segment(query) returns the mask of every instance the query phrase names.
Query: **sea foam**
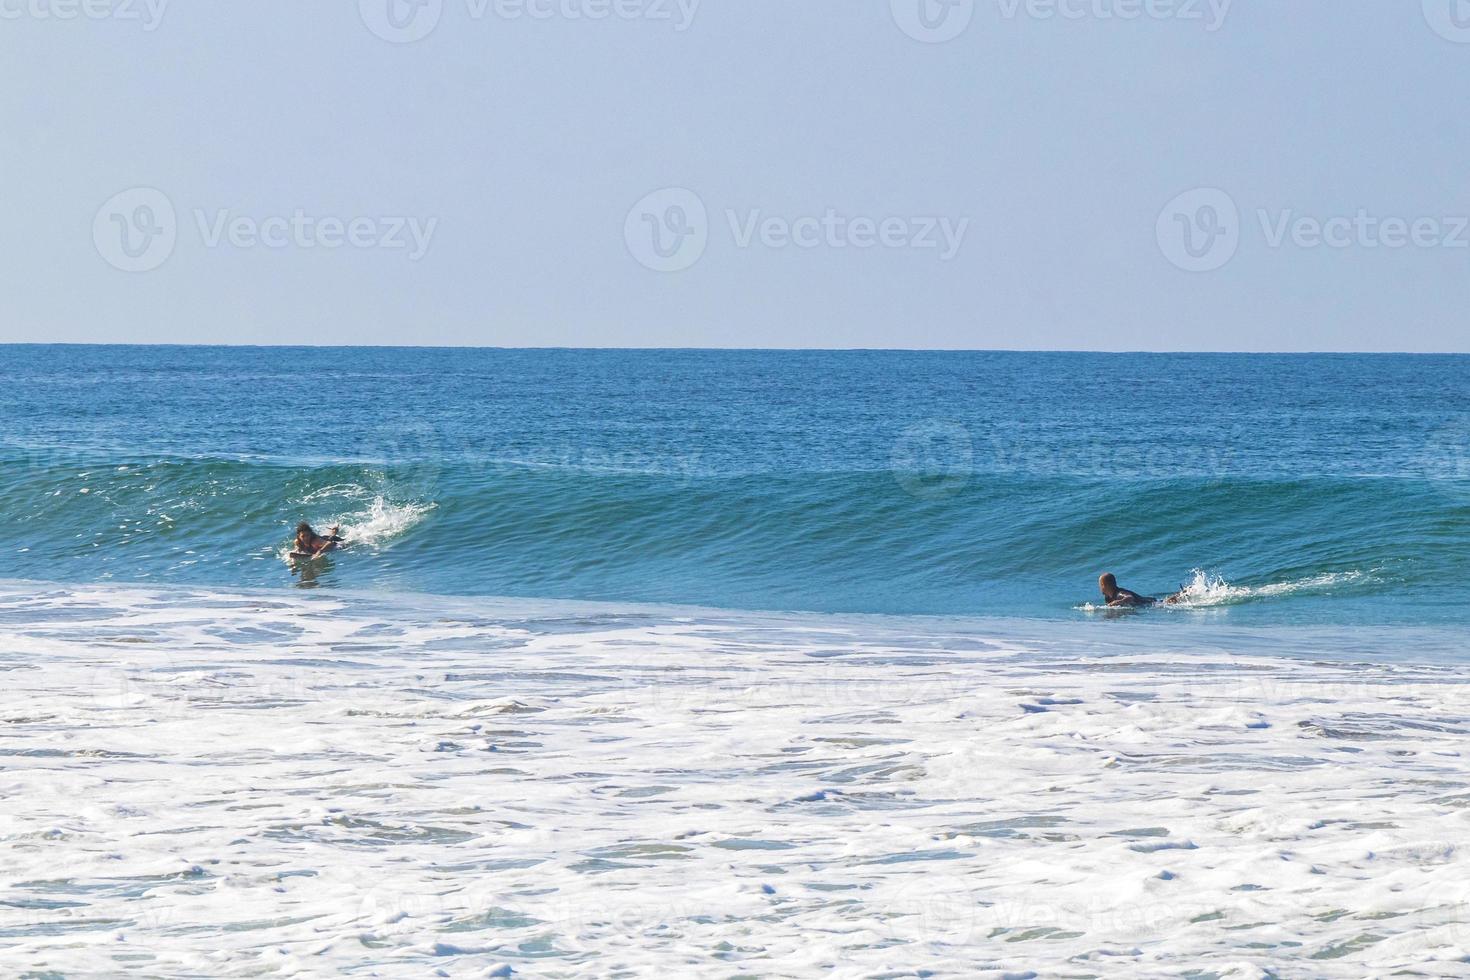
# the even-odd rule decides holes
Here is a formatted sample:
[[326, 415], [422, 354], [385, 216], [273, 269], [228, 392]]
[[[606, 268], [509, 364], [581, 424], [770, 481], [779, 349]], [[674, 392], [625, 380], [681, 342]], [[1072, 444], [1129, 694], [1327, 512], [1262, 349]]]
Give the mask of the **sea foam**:
[[[423, 520], [436, 506], [432, 503], [410, 502], [394, 503], [379, 494], [363, 505], [315, 522], [321, 534], [331, 527], [339, 526], [347, 545], [375, 549], [384, 547], [402, 536]], [[353, 495], [354, 487], [334, 488], [328, 498], [339, 498]], [[286, 542], [277, 553], [279, 558], [290, 561], [293, 547], [292, 542]], [[303, 502], [316, 502], [310, 497]]]
[[[1372, 581], [1372, 573], [1357, 570], [1314, 575], [1295, 579], [1258, 585], [1234, 585], [1217, 573], [1195, 569], [1187, 582], [1181, 584], [1179, 590], [1170, 597], [1172, 601], [1156, 608], [1188, 610], [1239, 604], [1253, 600], [1304, 594], [1330, 595], [1334, 588]], [[1094, 612], [1110, 610], [1105, 604], [1088, 602], [1075, 607], [1080, 611]]]
[[1470, 923], [1465, 741], [1470, 732], [1470, 687], [1456, 668], [1371, 665], [1326, 656], [1340, 644], [1392, 643], [1403, 631], [1272, 632], [1269, 645], [1303, 660], [1242, 651], [1229, 631], [1212, 631], [1212, 646], [1119, 621], [1046, 626], [1002, 621], [740, 614], [613, 605], [431, 600], [301, 592], [232, 592], [0, 583], [0, 663], [8, 695], [0, 712], [0, 821], [8, 870], [0, 890], [0, 959], [17, 972], [236, 976], [364, 973], [731, 976], [1016, 975], [1467, 975]]

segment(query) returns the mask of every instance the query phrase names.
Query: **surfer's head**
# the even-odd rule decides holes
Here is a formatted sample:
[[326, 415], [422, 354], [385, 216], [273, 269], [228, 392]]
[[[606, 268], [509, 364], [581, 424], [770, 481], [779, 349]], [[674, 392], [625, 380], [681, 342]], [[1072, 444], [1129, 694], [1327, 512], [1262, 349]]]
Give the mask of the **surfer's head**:
[[314, 536], [314, 531], [308, 522], [302, 521], [297, 525], [296, 533], [298, 537], [305, 536]]
[[1117, 595], [1119, 590], [1114, 573], [1103, 573], [1099, 579], [1099, 586], [1104, 597], [1110, 601]]

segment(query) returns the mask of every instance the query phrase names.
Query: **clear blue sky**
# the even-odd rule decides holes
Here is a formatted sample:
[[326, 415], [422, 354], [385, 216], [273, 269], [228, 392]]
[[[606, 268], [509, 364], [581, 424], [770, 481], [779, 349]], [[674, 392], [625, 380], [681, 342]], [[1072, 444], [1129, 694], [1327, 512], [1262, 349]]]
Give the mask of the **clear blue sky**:
[[[0, 341], [1246, 350], [1468, 350], [1470, 174], [1470, 4], [1447, 0], [1235, 0], [1000, 0], [792, 0], [592, 0], [383, 0], [217, 4], [116, 0], [72, 0], [0, 0], [0, 169], [7, 218], [0, 227]], [[166, 236], [155, 196], [113, 196], [140, 187], [159, 190], [175, 213]], [[1334, 224], [1324, 245], [1300, 217]], [[664, 256], [650, 248], [654, 224], [667, 236]]]

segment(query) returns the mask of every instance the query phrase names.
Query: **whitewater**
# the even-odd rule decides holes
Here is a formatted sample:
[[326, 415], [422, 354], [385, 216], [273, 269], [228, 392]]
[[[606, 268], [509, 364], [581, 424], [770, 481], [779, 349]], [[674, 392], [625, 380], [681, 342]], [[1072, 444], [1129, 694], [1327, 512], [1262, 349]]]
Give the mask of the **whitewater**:
[[0, 825], [8, 865], [0, 901], [0, 962], [48, 975], [804, 976], [1177, 976], [1470, 976], [1470, 854], [1465, 850], [1470, 689], [1455, 668], [1363, 662], [1357, 654], [1392, 635], [1346, 634], [1336, 659], [1312, 657], [1332, 636], [1278, 630], [1279, 656], [1241, 656], [1185, 636], [1147, 646], [1121, 634], [1083, 651], [1064, 629], [1038, 637], [1034, 624], [914, 618], [773, 615], [670, 608], [108, 586], [51, 589], [13, 582], [0, 586], [7, 696], [0, 722]]

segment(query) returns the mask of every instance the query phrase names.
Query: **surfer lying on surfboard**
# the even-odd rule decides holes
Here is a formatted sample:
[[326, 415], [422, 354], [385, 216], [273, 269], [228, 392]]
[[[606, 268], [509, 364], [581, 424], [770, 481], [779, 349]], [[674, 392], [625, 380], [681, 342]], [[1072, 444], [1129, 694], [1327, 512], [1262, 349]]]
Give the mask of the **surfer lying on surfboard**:
[[1161, 603], [1166, 604], [1175, 604], [1184, 596], [1184, 589], [1163, 599], [1141, 595], [1118, 586], [1115, 576], [1111, 573], [1103, 573], [1099, 579], [1099, 586], [1108, 607], [1145, 607]]
[[315, 559], [328, 551], [335, 549], [344, 540], [339, 534], [341, 525], [334, 525], [326, 536], [318, 535], [307, 521], [302, 521], [297, 528], [292, 557]]

